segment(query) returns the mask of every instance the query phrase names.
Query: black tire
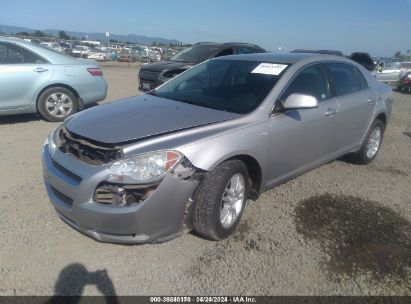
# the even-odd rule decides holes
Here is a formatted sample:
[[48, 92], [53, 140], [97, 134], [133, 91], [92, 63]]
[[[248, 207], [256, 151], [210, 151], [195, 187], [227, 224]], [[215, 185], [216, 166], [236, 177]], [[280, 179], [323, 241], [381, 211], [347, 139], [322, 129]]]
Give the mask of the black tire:
[[[384, 132], [385, 128], [385, 124], [380, 120], [378, 119], [373, 122], [373, 123], [368, 132], [366, 136], [363, 144], [360, 149], [356, 152], [349, 155], [348, 159], [352, 162], [357, 164], [364, 165], [368, 164], [374, 160], [378, 154], [379, 150], [380, 150]], [[371, 157], [367, 157], [367, 147], [370, 137], [370, 136], [374, 129], [375, 129], [379, 127], [381, 131], [381, 135], [379, 144], [378, 149], [375, 154]]]
[[[193, 226], [194, 232], [203, 237], [212, 240], [220, 240], [226, 238], [234, 232], [241, 219], [248, 196], [250, 187], [250, 181], [247, 168], [243, 162], [238, 160], [231, 160], [223, 163], [218, 166], [212, 171], [206, 174], [199, 187], [195, 200], [193, 210]], [[242, 207], [235, 222], [228, 228], [224, 228], [220, 221], [220, 212], [221, 204], [224, 192], [231, 178], [231, 177], [239, 173], [243, 176], [245, 183], [245, 189]]]
[[[45, 120], [53, 122], [57, 122], [62, 121], [69, 116], [77, 112], [78, 110], [78, 100], [73, 93], [69, 90], [65, 88], [61, 87], [53, 87], [46, 90], [39, 96], [37, 104], [37, 108], [39, 113]], [[61, 111], [53, 115], [48, 111], [46, 103], [47, 101], [53, 94], [57, 94], [58, 97], [64, 94], [72, 101], [72, 107], [68, 112], [63, 114]]]

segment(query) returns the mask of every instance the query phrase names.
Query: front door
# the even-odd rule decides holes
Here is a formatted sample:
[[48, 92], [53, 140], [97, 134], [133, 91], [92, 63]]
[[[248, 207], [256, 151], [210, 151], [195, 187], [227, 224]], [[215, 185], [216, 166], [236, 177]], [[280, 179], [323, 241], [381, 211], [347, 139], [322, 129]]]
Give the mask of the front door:
[[319, 108], [281, 111], [274, 113], [270, 120], [270, 172], [269, 181], [267, 186], [271, 187], [300, 174], [333, 158], [336, 151], [335, 130], [336, 118], [339, 113], [339, 105], [335, 98], [330, 98], [329, 85], [323, 69], [320, 65], [314, 65], [303, 70], [297, 74], [295, 78], [290, 81], [290, 83], [280, 99], [282, 103], [290, 94], [297, 93], [311, 95], [317, 98], [319, 102]]
[[15, 44], [4, 42], [0, 42], [0, 110], [25, 108], [30, 106], [35, 94], [40, 86], [48, 81], [52, 75], [52, 65], [46, 62], [46, 60], [27, 50]]

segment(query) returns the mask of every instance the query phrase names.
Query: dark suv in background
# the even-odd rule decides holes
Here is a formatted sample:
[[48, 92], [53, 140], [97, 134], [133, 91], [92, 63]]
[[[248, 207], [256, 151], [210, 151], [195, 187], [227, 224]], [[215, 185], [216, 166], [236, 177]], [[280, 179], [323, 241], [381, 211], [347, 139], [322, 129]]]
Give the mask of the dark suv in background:
[[[355, 52], [350, 55], [351, 56], [345, 56], [348, 58], [360, 64], [367, 69], [367, 70], [371, 72], [374, 70], [375, 66], [374, 62], [370, 55], [368, 53], [362, 52]], [[342, 52], [337, 50], [313, 50], [301, 49], [297, 49], [290, 52], [291, 53], [313, 53], [331, 55], [344, 56]]]
[[195, 65], [208, 59], [222, 56], [238, 54], [265, 53], [266, 51], [257, 45], [244, 43], [218, 43], [205, 42], [195, 44], [172, 57], [171, 59], [149, 64], [142, 66], [139, 72], [139, 90], [144, 91], [148, 91], [153, 89], [170, 79]]

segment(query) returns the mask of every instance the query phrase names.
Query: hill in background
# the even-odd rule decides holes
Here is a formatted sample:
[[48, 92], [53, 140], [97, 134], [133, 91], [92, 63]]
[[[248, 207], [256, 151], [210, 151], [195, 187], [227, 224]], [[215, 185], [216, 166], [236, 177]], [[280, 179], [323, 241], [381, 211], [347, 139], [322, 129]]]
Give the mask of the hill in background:
[[[112, 34], [111, 32], [109, 37], [106, 37], [104, 33], [76, 32], [77, 31], [65, 31], [66, 34], [72, 37], [76, 37], [80, 39], [84, 37], [87, 40], [102, 40], [100, 41], [115, 40], [125, 42], [129, 42], [146, 45], [144, 44], [150, 45], [154, 42], [158, 43], [167, 44], [177, 44], [182, 43], [175, 39], [169, 39], [158, 37], [150, 37], [142, 35], [128, 34], [129, 35], [117, 34]], [[14, 34], [20, 32], [34, 33], [38, 29], [33, 29], [29, 28], [13, 26], [4, 25], [0, 25], [0, 32], [7, 34]], [[54, 29], [46, 29], [41, 31], [43, 32], [57, 37], [60, 30]]]

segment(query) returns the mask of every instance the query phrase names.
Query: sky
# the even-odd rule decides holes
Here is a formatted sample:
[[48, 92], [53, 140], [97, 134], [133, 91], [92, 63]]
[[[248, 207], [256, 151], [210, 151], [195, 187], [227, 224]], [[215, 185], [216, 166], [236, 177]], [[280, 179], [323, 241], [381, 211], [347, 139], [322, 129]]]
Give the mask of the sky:
[[33, 1], [23, 0], [0, 0], [1, 5], [0, 16], [0, 24], [40, 29], [60, 29], [68, 31], [97, 32], [108, 32], [118, 34], [134, 34], [175, 39], [187, 43], [193, 43], [203, 41], [228, 42], [233, 41], [255, 43], [273, 52], [287, 52], [296, 48], [315, 49], [331, 49], [340, 50], [347, 54], [356, 51], [367, 51], [373, 56], [393, 56], [396, 51], [406, 52], [411, 49], [411, 0], [143, 0], [119, 0], [115, 1], [101, 0], [39, 0]]

